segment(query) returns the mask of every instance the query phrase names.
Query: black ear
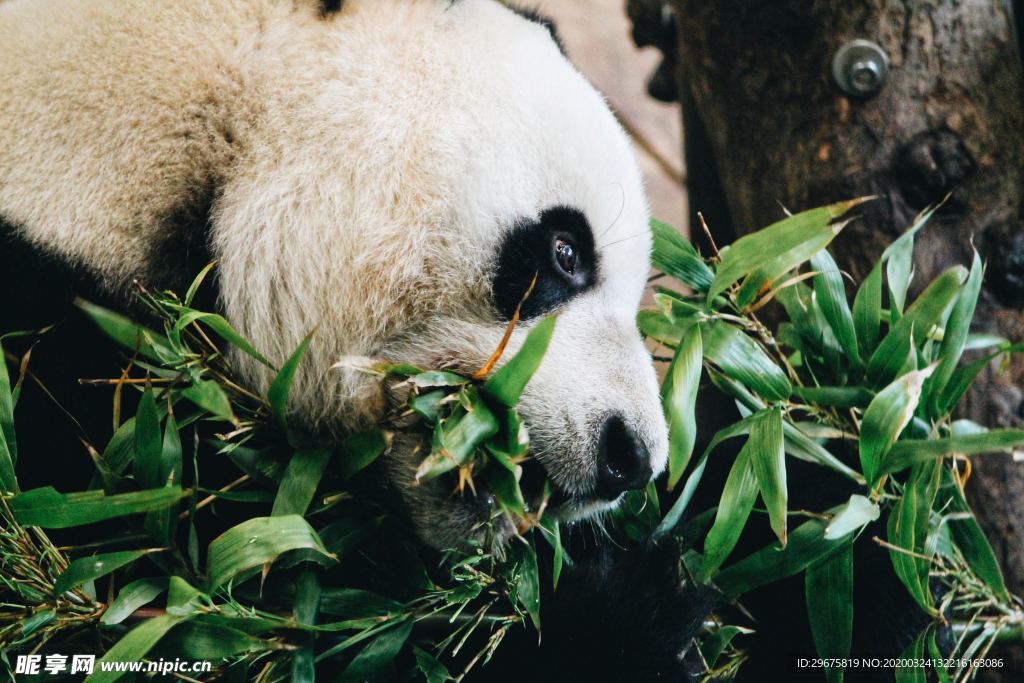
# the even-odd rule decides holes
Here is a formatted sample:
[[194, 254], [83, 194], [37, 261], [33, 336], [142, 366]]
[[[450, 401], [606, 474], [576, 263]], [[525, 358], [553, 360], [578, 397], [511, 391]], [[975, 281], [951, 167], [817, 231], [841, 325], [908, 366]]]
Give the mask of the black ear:
[[325, 16], [339, 12], [341, 10], [344, 0], [320, 0], [320, 7], [321, 13]]

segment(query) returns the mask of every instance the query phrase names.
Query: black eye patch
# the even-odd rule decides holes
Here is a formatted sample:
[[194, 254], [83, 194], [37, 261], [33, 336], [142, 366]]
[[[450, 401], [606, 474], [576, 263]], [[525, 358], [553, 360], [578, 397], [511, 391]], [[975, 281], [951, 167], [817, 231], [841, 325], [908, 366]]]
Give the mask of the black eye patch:
[[577, 209], [559, 206], [544, 210], [538, 218], [518, 221], [502, 242], [492, 283], [492, 294], [496, 308], [504, 320], [510, 320], [535, 276], [537, 280], [532, 292], [522, 305], [520, 315], [522, 319], [529, 319], [552, 311], [593, 286], [597, 276], [598, 260], [592, 231], [584, 215]]

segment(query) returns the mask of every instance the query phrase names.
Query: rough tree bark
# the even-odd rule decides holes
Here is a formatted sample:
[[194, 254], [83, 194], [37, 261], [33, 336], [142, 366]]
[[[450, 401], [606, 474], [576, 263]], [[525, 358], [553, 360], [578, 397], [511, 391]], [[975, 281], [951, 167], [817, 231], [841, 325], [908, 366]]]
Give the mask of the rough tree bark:
[[[851, 196], [878, 194], [884, 198], [864, 206], [863, 218], [846, 229], [835, 247], [839, 262], [858, 279], [917, 212], [951, 193], [951, 198], [920, 236], [915, 252], [916, 284], [924, 283], [952, 263], [969, 263], [972, 240], [987, 263], [985, 287], [977, 314], [978, 328], [1016, 340], [1024, 339], [1024, 185], [1024, 86], [1012, 2], [993, 0], [932, 1], [856, 0], [852, 2], [721, 0], [670, 0], [674, 22], [656, 0], [629, 0], [637, 43], [660, 45], [667, 59], [649, 87], [654, 97], [683, 100], [691, 209], [703, 211], [717, 240], [723, 243], [780, 217], [780, 204], [793, 211]], [[977, 460], [968, 493], [1002, 563], [1011, 590], [1024, 594], [1024, 463], [995, 454]], [[842, 44], [857, 37], [874, 41], [886, 51], [892, 63], [887, 82], [877, 95], [862, 100], [845, 96], [831, 77], [831, 59]], [[1018, 358], [1006, 373], [991, 368], [968, 397], [965, 415], [985, 425], [1020, 425], [1024, 416], [1024, 361]]]

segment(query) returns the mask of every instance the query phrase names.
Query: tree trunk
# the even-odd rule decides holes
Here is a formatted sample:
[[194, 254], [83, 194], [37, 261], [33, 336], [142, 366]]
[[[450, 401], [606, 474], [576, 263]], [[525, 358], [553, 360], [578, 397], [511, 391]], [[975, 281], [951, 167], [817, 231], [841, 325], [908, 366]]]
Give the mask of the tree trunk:
[[[925, 283], [950, 264], [970, 262], [972, 241], [988, 267], [976, 327], [1014, 340], [1024, 340], [1024, 226], [1021, 215], [1024, 165], [1024, 103], [1018, 35], [1010, 2], [996, 0], [807, 2], [788, 0], [766, 3], [749, 0], [671, 0], [678, 32], [665, 51], [669, 65], [677, 58], [678, 92], [683, 102], [691, 208], [704, 211], [715, 239], [722, 243], [782, 217], [780, 205], [795, 211], [854, 196], [876, 194], [883, 198], [863, 206], [863, 217], [848, 227], [834, 246], [839, 263], [860, 281], [880, 254], [921, 209], [950, 195], [948, 202], [919, 235], [915, 252], [916, 284]], [[1024, 594], [1024, 464], [1002, 454], [977, 458], [968, 493], [1004, 569], [1011, 591]], [[1024, 360], [1018, 359], [1005, 371], [991, 367], [968, 396], [964, 415], [985, 425], [1020, 425], [1024, 414]], [[832, 78], [831, 61], [841, 45], [858, 38], [873, 41], [886, 52], [892, 66], [883, 88], [870, 98], [847, 97]], [[650, 11], [656, 0], [630, 0], [631, 15], [648, 14], [648, 42], [665, 42], [665, 18]], [[660, 41], [650, 23], [662, 26]]]

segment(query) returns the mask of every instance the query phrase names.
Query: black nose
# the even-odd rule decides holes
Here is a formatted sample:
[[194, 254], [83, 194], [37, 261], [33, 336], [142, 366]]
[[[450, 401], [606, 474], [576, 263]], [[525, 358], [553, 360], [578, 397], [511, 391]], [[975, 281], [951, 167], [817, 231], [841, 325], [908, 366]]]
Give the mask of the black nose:
[[597, 492], [602, 498], [613, 500], [625, 491], [642, 488], [648, 483], [652, 474], [649, 452], [638, 436], [619, 415], [610, 416], [603, 424], [598, 445], [598, 479]]

